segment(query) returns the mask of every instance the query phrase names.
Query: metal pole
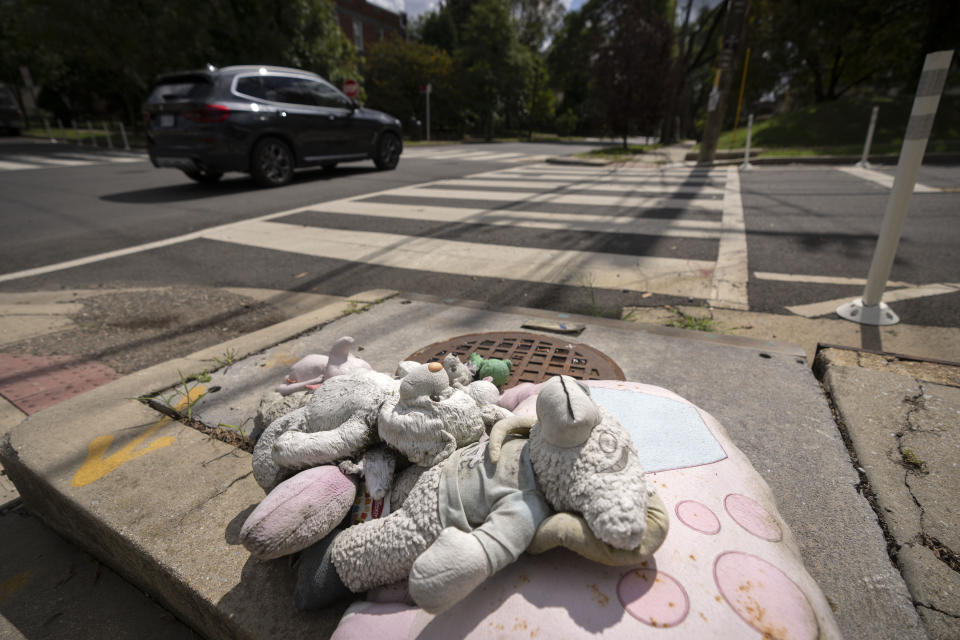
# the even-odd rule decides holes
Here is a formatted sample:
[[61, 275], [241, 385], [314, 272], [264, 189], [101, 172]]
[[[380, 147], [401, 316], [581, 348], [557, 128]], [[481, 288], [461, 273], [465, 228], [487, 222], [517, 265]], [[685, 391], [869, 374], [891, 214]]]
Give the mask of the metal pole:
[[718, 55], [717, 70], [712, 91], [708, 98], [707, 113], [697, 161], [698, 166], [710, 165], [714, 161], [731, 81], [733, 62], [739, 51], [749, 6], [749, 0], [729, 0], [728, 4], [721, 50]]
[[740, 170], [748, 170], [752, 168], [752, 166], [749, 161], [752, 135], [753, 115], [751, 112], [748, 117], [747, 133], [744, 158], [744, 162], [740, 165]]
[[49, 123], [48, 119], [45, 115], [43, 118], [45, 128], [50, 142], [55, 143], [57, 142], [52, 133]]
[[60, 138], [65, 142], [67, 141], [66, 140], [64, 128], [62, 121], [59, 117], [57, 121], [58, 128], [60, 133]]
[[87, 131], [91, 146], [96, 147], [97, 145], [95, 139], [93, 135], [92, 125], [90, 121], [87, 121]]
[[119, 126], [124, 147], [124, 150], [129, 151], [130, 147], [124, 125], [122, 121], [120, 121]]
[[946, 50], [928, 54], [923, 68], [900, 154], [894, 184], [887, 203], [883, 221], [862, 297], [840, 306], [836, 311], [841, 317], [858, 323], [883, 326], [899, 323], [899, 317], [881, 300], [892, 266], [915, 184], [918, 170], [923, 158], [954, 50]]
[[83, 146], [82, 141], [81, 135], [80, 135], [78, 126], [76, 121], [74, 119], [74, 125], [73, 125], [75, 136], [75, 141], [78, 146]]
[[426, 140], [430, 141], [431, 120], [430, 103], [430, 99], [432, 87], [432, 83], [428, 83], [426, 89]]
[[112, 139], [110, 134], [109, 127], [108, 123], [104, 122], [103, 124], [103, 128], [106, 135], [108, 149], [112, 150], [113, 148]]
[[868, 130], [862, 155], [860, 162], [855, 165], [864, 168], [869, 168], [868, 158], [871, 146], [878, 114], [879, 106], [874, 106], [872, 110], [871, 117], [869, 123]]

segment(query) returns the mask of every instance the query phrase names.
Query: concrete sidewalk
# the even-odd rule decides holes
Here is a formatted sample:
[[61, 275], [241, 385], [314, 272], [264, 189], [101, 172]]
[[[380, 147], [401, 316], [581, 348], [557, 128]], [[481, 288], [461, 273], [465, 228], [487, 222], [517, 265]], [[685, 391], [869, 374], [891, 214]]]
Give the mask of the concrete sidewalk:
[[[37, 413], [9, 432], [0, 459], [32, 512], [154, 598], [185, 623], [207, 637], [328, 637], [343, 608], [310, 615], [295, 613], [290, 605], [293, 573], [285, 561], [253, 562], [235, 538], [240, 525], [263, 494], [251, 477], [249, 455], [186, 426], [168, 420], [131, 398], [177, 385], [180, 372], [198, 372], [231, 351], [233, 363], [214, 372], [206, 387], [221, 390], [205, 397], [194, 409], [201, 421], [239, 421], [293, 360], [308, 352], [322, 352], [339, 335], [353, 335], [375, 369], [392, 370], [398, 360], [430, 342], [476, 331], [517, 330], [530, 318], [557, 319], [556, 313], [524, 309], [490, 309], [464, 302], [399, 296], [364, 309], [384, 293], [330, 302], [311, 313], [132, 374]], [[614, 357], [628, 378], [670, 388], [716, 416], [771, 486], [783, 515], [799, 541], [806, 565], [830, 601], [842, 631], [849, 638], [924, 638], [949, 637], [960, 611], [955, 536], [957, 522], [956, 417], [960, 408], [955, 386], [928, 383], [884, 358], [885, 371], [872, 371], [828, 353], [819, 368], [830, 392], [825, 395], [800, 348], [775, 342], [576, 316], [588, 328], [576, 339]], [[917, 507], [901, 511], [883, 487], [903, 487], [905, 475]], [[15, 621], [16, 591], [6, 598], [0, 592], [0, 613]], [[867, 437], [881, 431], [898, 435], [881, 447]], [[899, 412], [875, 404], [878, 398], [897, 404]], [[854, 407], [876, 407], [861, 420]], [[831, 401], [840, 414], [840, 429], [832, 413]], [[0, 589], [12, 578], [2, 570]]]

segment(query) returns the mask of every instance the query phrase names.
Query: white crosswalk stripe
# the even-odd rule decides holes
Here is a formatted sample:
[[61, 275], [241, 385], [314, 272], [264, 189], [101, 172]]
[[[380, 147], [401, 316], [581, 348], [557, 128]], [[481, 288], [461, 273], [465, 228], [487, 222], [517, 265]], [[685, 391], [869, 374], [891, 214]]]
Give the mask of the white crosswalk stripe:
[[[696, 177], [689, 170], [668, 172], [678, 180], [665, 185], [659, 182], [665, 173], [626, 171], [620, 184], [620, 172], [593, 173], [604, 181], [572, 174], [547, 181], [528, 180], [524, 173], [479, 174], [461, 179], [444, 180], [314, 205], [301, 216], [317, 215], [316, 223], [301, 225], [283, 218], [242, 222], [199, 233], [205, 239], [380, 266], [454, 275], [520, 280], [552, 285], [585, 286], [634, 292], [651, 292], [713, 300], [739, 308], [746, 307], [746, 269], [741, 212], [729, 214], [726, 209], [739, 207], [739, 191], [735, 202], [724, 203], [732, 194], [722, 186], [729, 178], [726, 168], [701, 177], [715, 179], [720, 186], [702, 187], [711, 198], [675, 198], [679, 195], [697, 196], [697, 187], [683, 186], [685, 178]], [[392, 232], [390, 220], [425, 221], [445, 226], [459, 223], [489, 227], [616, 235], [639, 244], [642, 237], [681, 238], [717, 242], [717, 260], [704, 259], [556, 248], [494, 245], [497, 260], [490, 260], [489, 244], [472, 242], [468, 232], [455, 239], [436, 237], [430, 230], [419, 235]], [[704, 218], [644, 219], [645, 209], [669, 205]], [[618, 192], [610, 195], [563, 194], [569, 188]], [[475, 206], [473, 200], [510, 203], [510, 208]], [[322, 214], [338, 215], [342, 221], [327, 227]], [[583, 205], [583, 211], [570, 212], [569, 205]], [[540, 187], [558, 190], [547, 194], [532, 189]], [[657, 181], [644, 185], [643, 175]], [[724, 243], [730, 247], [726, 253], [719, 252]], [[519, 180], [500, 179], [511, 175]]]
[[404, 149], [402, 159], [450, 160], [479, 161], [497, 162], [510, 164], [519, 163], [533, 163], [545, 161], [550, 156], [541, 154], [526, 154], [514, 152], [504, 152], [467, 150], [461, 147], [454, 149], [422, 148], [415, 147]]
[[[746, 251], [736, 169], [656, 171], [586, 167], [587, 171], [558, 171], [545, 165], [517, 167], [359, 195], [214, 227], [146, 245], [0, 277], [1, 282], [200, 239], [366, 265], [456, 277], [473, 277], [525, 282], [542, 285], [684, 296], [743, 309], [746, 305]], [[549, 179], [537, 177], [536, 171], [548, 172]]]
[[0, 155], [0, 171], [11, 171], [84, 166], [100, 164], [143, 162], [147, 160], [146, 156], [132, 153], [102, 151], [104, 152], [87, 152], [58, 149], [56, 152], [48, 154], [8, 154]]

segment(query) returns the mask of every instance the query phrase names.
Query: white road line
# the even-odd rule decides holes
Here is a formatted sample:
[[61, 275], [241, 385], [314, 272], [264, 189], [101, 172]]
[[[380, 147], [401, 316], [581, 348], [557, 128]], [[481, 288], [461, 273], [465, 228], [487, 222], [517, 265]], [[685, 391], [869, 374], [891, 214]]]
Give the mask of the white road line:
[[634, 193], [657, 193], [713, 195], [723, 195], [724, 191], [715, 187], [698, 188], [694, 187], [684, 187], [676, 188], [672, 185], [643, 184], [634, 182], [606, 181], [558, 181], [536, 180], [498, 180], [476, 179], [451, 179], [438, 182], [439, 186], [513, 187], [532, 189], [553, 189], [568, 188], [585, 189], [595, 191], [604, 191]]
[[[513, 169], [508, 169], [472, 174], [469, 178], [512, 180], [533, 180], [574, 182], [586, 180], [599, 183], [635, 184], [656, 185], [688, 185], [694, 188], [700, 188], [696, 185], [704, 185], [704, 188], [715, 188], [722, 194], [722, 188], [705, 186], [710, 180], [692, 180], [684, 177], [644, 176], [625, 176], [610, 172], [587, 176], [574, 173], [567, 174], [532, 172], [517, 172]], [[723, 180], [718, 180], [717, 183], [722, 184]]]
[[391, 191], [389, 195], [433, 199], [495, 201], [548, 202], [554, 204], [568, 204], [588, 206], [612, 206], [648, 208], [670, 206], [720, 212], [722, 208], [722, 200], [703, 199], [673, 200], [668, 197], [653, 197], [613, 196], [545, 193], [514, 191], [479, 191], [431, 189], [419, 186], [399, 188]]
[[25, 170], [43, 168], [37, 165], [17, 162], [4, 161], [0, 161], [0, 170], [8, 171]]
[[[862, 179], [879, 184], [887, 188], [892, 188], [894, 181], [894, 177], [884, 173], [860, 167], [836, 167], [837, 170]], [[915, 183], [913, 193], [930, 193], [935, 192], [939, 193], [941, 189], [932, 187], [919, 183]]]
[[[205, 233], [228, 228], [238, 223], [229, 223], [207, 229], [160, 240], [62, 262], [4, 274], [0, 274], [0, 282], [11, 281], [68, 269], [164, 247], [182, 243], [203, 237]], [[243, 222], [258, 221], [266, 221], [311, 209], [313, 205], [306, 205], [249, 219]], [[383, 191], [363, 195], [362, 197], [371, 197], [388, 193], [392, 190], [388, 189]], [[423, 183], [427, 185], [432, 183]]]
[[704, 239], [719, 239], [721, 223], [717, 221], [675, 220], [648, 219], [613, 215], [556, 213], [514, 210], [490, 210], [486, 209], [379, 203], [367, 203], [350, 200], [322, 203], [310, 208], [313, 211], [377, 217], [388, 217], [415, 220], [429, 220], [439, 222], [457, 222], [489, 225], [624, 234], [648, 235]]
[[[826, 276], [764, 272], [754, 272], [754, 278], [761, 280], [813, 284], [847, 285], [858, 286], [865, 286], [867, 278], [830, 276]], [[915, 286], [910, 283], [902, 282], [891, 282], [887, 283], [889, 287], [910, 287]]]
[[91, 164], [89, 161], [68, 159], [49, 156], [15, 155], [17, 156], [6, 156], [12, 160], [18, 162], [33, 163], [41, 166], [37, 167], [42, 169], [44, 165], [51, 166], [78, 166]]
[[736, 167], [728, 167], [725, 188], [725, 193], [722, 205], [723, 214], [721, 236], [716, 265], [713, 274], [713, 283], [711, 299], [721, 306], [744, 310], [749, 309], [747, 288], [748, 276], [747, 261], [748, 257], [744, 218], [740, 190], [739, 173]]
[[273, 222], [251, 221], [201, 233], [207, 239], [275, 250], [390, 267], [459, 275], [522, 280], [553, 284], [659, 292], [702, 298], [710, 293], [710, 280], [702, 274], [710, 272], [713, 262], [578, 251], [539, 249], [520, 247], [499, 247], [498, 260], [490, 260], [488, 251], [474, 243], [414, 237], [384, 233], [348, 231], [297, 226]]
[[[922, 285], [885, 291], [882, 297], [883, 302], [888, 303], [924, 297], [960, 292], [960, 283], [935, 283], [937, 284]], [[787, 310], [795, 314], [810, 318], [834, 313], [840, 305], [850, 302], [850, 297], [837, 299], [814, 303], [786, 307]]]

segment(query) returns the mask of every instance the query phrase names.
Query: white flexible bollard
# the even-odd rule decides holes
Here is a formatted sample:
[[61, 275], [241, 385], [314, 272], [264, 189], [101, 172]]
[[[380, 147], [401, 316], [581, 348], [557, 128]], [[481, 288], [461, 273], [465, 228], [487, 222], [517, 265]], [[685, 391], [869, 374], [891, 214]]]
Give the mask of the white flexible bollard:
[[747, 134], [745, 148], [744, 161], [740, 166], [740, 170], [744, 171], [752, 168], [750, 161], [750, 153], [752, 134], [753, 114], [749, 114], [748, 119]]
[[128, 139], [123, 122], [120, 120], [119, 125], [120, 131], [123, 142], [125, 152], [126, 151], [130, 151], [130, 147]]
[[868, 157], [872, 143], [872, 139], [875, 131], [875, 127], [878, 115], [879, 106], [874, 106], [872, 110], [871, 117], [869, 123], [868, 130], [861, 159], [859, 163], [856, 166], [863, 168], [869, 168]]
[[916, 181], [918, 170], [921, 165], [954, 50], [946, 50], [928, 54], [921, 74], [915, 99], [901, 149], [894, 184], [888, 200], [881, 228], [862, 297], [841, 305], [836, 311], [840, 317], [862, 324], [882, 326], [897, 324], [900, 320], [896, 313], [881, 300], [890, 273]]

